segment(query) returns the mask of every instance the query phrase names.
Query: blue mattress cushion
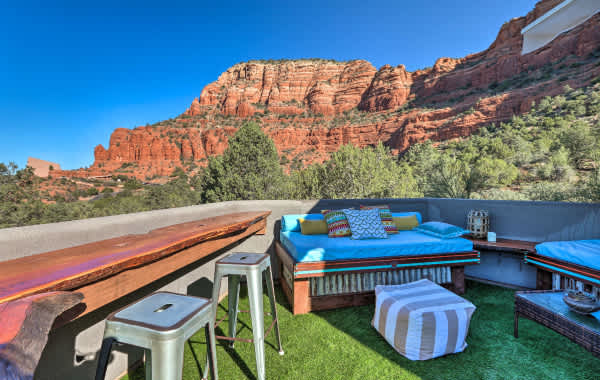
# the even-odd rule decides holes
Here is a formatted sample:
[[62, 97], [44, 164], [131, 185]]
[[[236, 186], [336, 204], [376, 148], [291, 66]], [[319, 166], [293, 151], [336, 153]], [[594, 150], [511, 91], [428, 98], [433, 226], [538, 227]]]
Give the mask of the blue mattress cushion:
[[283, 231], [280, 235], [280, 242], [294, 258], [298, 262], [307, 262], [365, 258], [420, 255], [441, 253], [464, 252], [473, 250], [473, 245], [471, 241], [463, 238], [442, 239], [412, 230], [413, 231], [401, 231], [397, 234], [389, 235], [388, 239], [353, 240], [348, 237], [337, 238], [333, 239], [324, 234], [320, 235], [303, 235], [299, 232], [291, 231]]
[[414, 230], [443, 239], [454, 238], [458, 237], [464, 234], [469, 233], [469, 231], [457, 226], [449, 224], [443, 222], [431, 221], [433, 222], [428, 222], [418, 225]]
[[600, 240], [577, 240], [573, 241], [558, 241], [541, 243], [536, 246], [536, 250], [539, 255], [563, 261], [598, 270], [600, 270]]

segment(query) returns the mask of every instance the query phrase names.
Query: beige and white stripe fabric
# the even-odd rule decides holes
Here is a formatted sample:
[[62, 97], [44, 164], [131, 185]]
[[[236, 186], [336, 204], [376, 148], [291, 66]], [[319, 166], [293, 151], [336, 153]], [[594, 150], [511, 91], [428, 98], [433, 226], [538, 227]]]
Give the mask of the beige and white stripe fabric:
[[467, 346], [465, 341], [471, 317], [476, 308], [473, 304], [429, 280], [425, 279], [402, 285], [380, 285], [375, 287], [376, 301], [376, 307], [372, 325], [400, 354], [412, 360], [426, 360], [452, 353], [462, 352]]

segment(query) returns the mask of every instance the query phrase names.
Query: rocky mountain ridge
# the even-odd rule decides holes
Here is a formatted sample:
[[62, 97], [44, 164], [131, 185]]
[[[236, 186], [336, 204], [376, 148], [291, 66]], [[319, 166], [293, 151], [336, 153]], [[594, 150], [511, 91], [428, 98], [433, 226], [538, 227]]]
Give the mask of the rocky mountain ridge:
[[124, 174], [146, 179], [170, 174], [177, 166], [192, 172], [204, 164], [209, 156], [220, 154], [227, 148], [227, 140], [246, 120], [256, 120], [274, 141], [285, 165], [294, 168], [326, 159], [329, 153], [348, 143], [364, 147], [381, 141], [398, 154], [414, 144], [428, 139], [440, 141], [467, 136], [484, 125], [501, 122], [528, 111], [534, 101], [561, 93], [565, 84], [575, 88], [584, 86], [600, 76], [600, 13], [558, 37], [547, 45], [529, 54], [521, 55], [522, 40], [521, 29], [558, 4], [560, 0], [542, 0], [526, 16], [513, 19], [502, 26], [495, 41], [484, 51], [461, 58], [439, 58], [431, 68], [410, 72], [402, 65], [377, 68], [363, 59], [344, 62], [317, 59], [307, 60], [253, 61], [236, 64], [220, 75], [217, 81], [207, 85], [180, 117], [133, 129], [118, 128], [112, 133], [108, 149], [99, 144], [95, 149], [95, 162], [90, 168], [72, 171], [62, 171], [57, 175], [82, 176]]

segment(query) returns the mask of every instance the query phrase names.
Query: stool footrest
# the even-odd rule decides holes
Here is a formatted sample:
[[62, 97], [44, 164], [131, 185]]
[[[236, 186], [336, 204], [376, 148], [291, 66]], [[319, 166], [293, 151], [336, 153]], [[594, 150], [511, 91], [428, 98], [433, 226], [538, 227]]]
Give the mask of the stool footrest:
[[240, 341], [248, 343], [253, 343], [254, 341], [253, 339], [237, 338], [238, 337], [234, 338], [225, 336], [216, 335], [215, 338], [219, 340], [234, 341]]
[[[215, 338], [219, 340], [236, 341], [240, 341], [248, 343], [253, 343], [255, 339], [235, 338], [224, 336], [216, 335]], [[264, 336], [266, 338], [274, 327], [275, 323], [277, 323], [277, 319], [274, 319], [268, 328]], [[215, 325], [216, 329], [217, 325]]]
[[[215, 326], [213, 327], [217, 328], [227, 317], [227, 315], [224, 315], [223, 317], [215, 322]], [[248, 313], [251, 311], [247, 310], [241, 310], [237, 312], [241, 312]], [[273, 314], [269, 312], [266, 313], [263, 314], [265, 315], [270, 316]]]

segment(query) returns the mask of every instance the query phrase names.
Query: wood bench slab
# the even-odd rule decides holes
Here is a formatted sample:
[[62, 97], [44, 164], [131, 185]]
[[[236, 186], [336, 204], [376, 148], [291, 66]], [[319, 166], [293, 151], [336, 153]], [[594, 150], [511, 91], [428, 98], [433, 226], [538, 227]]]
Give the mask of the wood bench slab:
[[[145, 234], [129, 235], [2, 262], [0, 266], [0, 303], [43, 292], [76, 289], [84, 294], [87, 307], [84, 314], [172, 272], [211, 254], [252, 234], [264, 232], [269, 211], [242, 212], [223, 215], [156, 229]], [[134, 281], [126, 281], [133, 276], [137, 279]]]
[[539, 243], [535, 242], [498, 238], [496, 242], [490, 242], [484, 239], [477, 239], [472, 237], [464, 236], [473, 242], [474, 249], [479, 250], [497, 251], [506, 252], [519, 253], [517, 254], [534, 253], [535, 251], [535, 246]]

